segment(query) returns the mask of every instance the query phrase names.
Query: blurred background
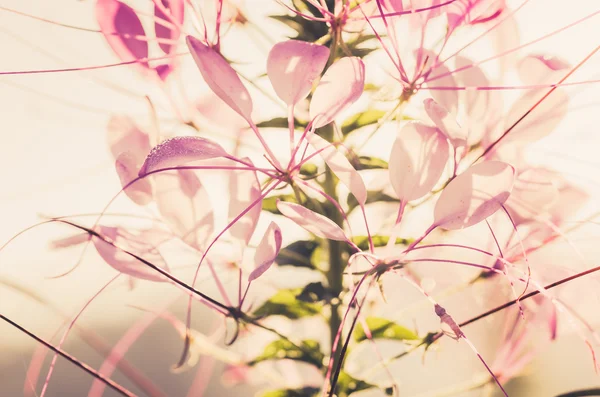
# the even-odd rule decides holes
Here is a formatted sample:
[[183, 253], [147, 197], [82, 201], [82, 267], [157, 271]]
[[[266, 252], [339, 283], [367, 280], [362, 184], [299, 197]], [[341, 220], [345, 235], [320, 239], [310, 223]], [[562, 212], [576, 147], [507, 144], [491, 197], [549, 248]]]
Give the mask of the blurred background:
[[[0, 245], [46, 216], [99, 213], [120, 188], [106, 140], [107, 123], [112, 114], [126, 114], [148, 126], [150, 110], [144, 96], [156, 94], [156, 88], [140, 77], [133, 68], [125, 66], [81, 72], [0, 76], [0, 115], [2, 139], [0, 143]], [[0, 312], [46, 339], [53, 338], [66, 317], [70, 318], [115, 274], [91, 249], [80, 266], [66, 277], [52, 278], [72, 268], [81, 253], [81, 249], [51, 250], [48, 243], [73, 234], [67, 226], [45, 225], [23, 234], [0, 252]], [[119, 62], [101, 34], [67, 29], [12, 13], [8, 9], [75, 26], [97, 28], [93, 0], [0, 0], [0, 72], [81, 67]], [[527, 155], [538, 164], [550, 164], [583, 185], [597, 198], [600, 138], [599, 85], [589, 84], [568, 89], [572, 96], [570, 111], [554, 133], [536, 144]], [[593, 16], [574, 27], [555, 34], [519, 52], [523, 55], [532, 53], [555, 54], [575, 65], [600, 43], [600, 5], [598, 0], [561, 1], [531, 0], [516, 14], [522, 42], [527, 42], [550, 33], [586, 16]], [[131, 362], [173, 396], [185, 396], [195, 377], [204, 375], [208, 382], [205, 396], [250, 396], [262, 385], [226, 388], [222, 384], [223, 364], [206, 362], [183, 373], [173, 374], [169, 368], [180, 358], [182, 338], [165, 320], [151, 325], [127, 354]], [[577, 336], [567, 331], [532, 361], [523, 374], [506, 384], [510, 396], [545, 397], [572, 390], [600, 385], [587, 348]], [[157, 309], [171, 301], [173, 313], [183, 318], [186, 300], [172, 286], [141, 283], [131, 292], [124, 278], [110, 286], [88, 307], [77, 323], [103, 338], [110, 347], [137, 321], [148, 314], [134, 306]], [[37, 344], [3, 322], [0, 326], [0, 397], [23, 396], [27, 369]], [[241, 69], [251, 75], [261, 68], [271, 44], [258, 32], [232, 30], [226, 37], [224, 46], [236, 60], [243, 62]], [[435, 361], [441, 377], [468, 379], [478, 362], [457, 359], [471, 354], [448, 340], [425, 359]], [[85, 396], [93, 379], [60, 358], [47, 396]], [[274, 43], [290, 32], [265, 15], [284, 12], [282, 7], [272, 0], [246, 0], [243, 5], [248, 18], [269, 34]], [[97, 369], [104, 359], [82, 341], [82, 334], [74, 331], [65, 343], [65, 350]], [[433, 372], [418, 368], [421, 357], [415, 357], [408, 395], [424, 395], [437, 382]], [[182, 57], [183, 84], [198, 96], [207, 90], [189, 56]], [[188, 133], [169, 112], [161, 111], [169, 106], [168, 99], [156, 103], [161, 128], [172, 134]], [[220, 324], [213, 314], [196, 304], [195, 327], [208, 334]], [[572, 77], [572, 81], [600, 79], [600, 55], [595, 56]], [[600, 319], [595, 294], [583, 288], [580, 295], [595, 326]], [[258, 119], [281, 111], [253, 92]], [[194, 264], [195, 256], [176, 246], [170, 249], [175, 266]], [[214, 185], [213, 204], [227, 187], [221, 186], [222, 174], [209, 175], [203, 183]], [[111, 214], [138, 211], [123, 197], [110, 206]], [[204, 272], [197, 286], [211, 296], [217, 291]], [[151, 1], [136, 0], [136, 8], [151, 10]], [[232, 148], [233, 141], [217, 133], [213, 138]], [[121, 374], [113, 378], [138, 392]], [[590, 214], [600, 209], [597, 200], [591, 200]], [[477, 391], [458, 395], [477, 396], [483, 392]], [[589, 237], [593, 246], [597, 231]], [[513, 9], [523, 2], [511, 1]], [[589, 251], [593, 263], [596, 250]], [[117, 395], [107, 389], [105, 396]], [[47, 357], [41, 376], [50, 361]], [[485, 334], [477, 339], [485, 344]]]

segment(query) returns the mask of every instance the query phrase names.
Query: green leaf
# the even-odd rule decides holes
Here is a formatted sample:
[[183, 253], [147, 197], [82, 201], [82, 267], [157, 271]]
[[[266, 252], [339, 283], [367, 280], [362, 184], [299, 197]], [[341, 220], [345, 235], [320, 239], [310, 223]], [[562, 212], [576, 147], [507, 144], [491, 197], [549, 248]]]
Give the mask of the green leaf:
[[360, 113], [356, 114], [350, 117], [343, 122], [341, 128], [343, 134], [346, 135], [355, 130], [359, 128], [377, 123], [380, 119], [384, 117], [387, 112], [381, 110], [373, 109]]
[[[368, 317], [366, 321], [373, 338], [400, 340], [415, 340], [420, 339], [416, 333], [409, 329], [399, 325], [385, 318], [373, 317]], [[361, 341], [367, 339], [365, 332], [361, 324], [358, 324], [354, 334], [355, 341]]]
[[288, 359], [292, 360], [305, 362], [313, 365], [319, 368], [323, 367], [323, 363], [324, 355], [321, 351], [320, 344], [314, 340], [306, 340], [302, 341], [300, 347], [287, 340], [281, 339], [270, 343], [265, 348], [263, 353], [248, 363], [251, 366], [263, 361]]
[[297, 295], [297, 299], [304, 302], [315, 303], [313, 302], [325, 301], [331, 298], [332, 296], [331, 290], [323, 285], [321, 282], [313, 282], [304, 287], [300, 294]]
[[[262, 128], [279, 128], [288, 129], [288, 122], [287, 118], [283, 117], [277, 117], [269, 120], [265, 120], [257, 124], [257, 127]], [[296, 129], [304, 129], [308, 123], [295, 119], [294, 123]]]
[[276, 390], [268, 391], [260, 395], [260, 397], [313, 397], [318, 396], [320, 389], [312, 387], [307, 387], [299, 389], [288, 389]]
[[[351, 240], [362, 250], [368, 250], [369, 248], [368, 236], [355, 236]], [[373, 243], [375, 247], [381, 247], [387, 245], [389, 240], [389, 236], [377, 235], [372, 236]], [[411, 243], [414, 239], [397, 238], [395, 244], [402, 244], [407, 245]]]
[[322, 304], [305, 302], [297, 299], [297, 297], [302, 291], [302, 289], [299, 288], [295, 289], [285, 289], [279, 291], [257, 309], [254, 313], [255, 316], [260, 317], [265, 317], [273, 315], [280, 315], [292, 320], [315, 315], [320, 314], [322, 310]]
[[278, 200], [289, 202], [296, 202], [295, 198], [293, 194], [288, 194], [284, 195], [281, 195], [268, 197], [262, 200], [262, 209], [271, 213], [281, 215], [281, 214], [277, 208], [276, 204]]
[[280, 250], [280, 251], [275, 261], [279, 266], [290, 266], [311, 268], [315, 268], [310, 259], [314, 251], [319, 245], [316, 241], [304, 240], [300, 240], [294, 242]]
[[[399, 200], [385, 194], [381, 191], [368, 191], [367, 197], [366, 204], [377, 202], [394, 202], [399, 203]], [[359, 205], [354, 195], [349, 195], [347, 201], [348, 206], [349, 208], [348, 212], [350, 212]]]
[[304, 176], [311, 177], [312, 177], [316, 176], [318, 172], [318, 168], [316, 165], [308, 163], [304, 163], [306, 164], [303, 164], [300, 170], [300, 174]]
[[358, 164], [353, 164], [357, 170], [374, 169], [388, 169], [388, 162], [378, 158], [369, 156], [360, 156], [359, 159]]
[[371, 388], [375, 386], [368, 383], [354, 378], [347, 373], [341, 370], [338, 379], [336, 391], [336, 395], [340, 397], [346, 397], [352, 393]]

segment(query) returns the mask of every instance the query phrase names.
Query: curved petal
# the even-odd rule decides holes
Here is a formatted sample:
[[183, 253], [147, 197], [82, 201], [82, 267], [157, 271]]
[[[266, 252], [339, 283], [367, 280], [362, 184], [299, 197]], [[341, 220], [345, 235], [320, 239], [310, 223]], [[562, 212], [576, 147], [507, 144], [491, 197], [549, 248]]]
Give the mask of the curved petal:
[[249, 283], [262, 275], [272, 264], [275, 260], [281, 247], [282, 241], [282, 233], [277, 223], [271, 222], [262, 239], [257, 248], [254, 258], [255, 268], [249, 276]]
[[253, 105], [252, 100], [249, 93], [236, 72], [222, 56], [212, 48], [204, 44], [199, 40], [191, 36], [187, 36], [186, 41], [194, 60], [207, 84], [213, 92], [235, 111], [250, 122]]
[[[261, 197], [261, 191], [260, 184], [255, 171], [241, 170], [236, 170], [231, 172], [229, 182], [230, 200], [228, 214], [228, 221], [230, 222], [247, 208]], [[245, 245], [247, 245], [254, 232], [260, 216], [262, 207], [261, 201], [259, 201], [243, 216], [234, 223], [229, 230], [230, 234], [235, 238], [239, 240]], [[251, 160], [244, 158], [245, 162], [252, 164]]]
[[[184, 0], [160, 0], [164, 8], [170, 12], [170, 16], [181, 25], [184, 23]], [[166, 39], [176, 41], [179, 39], [181, 33], [179, 29], [172, 29], [155, 22], [155, 32], [157, 38]], [[170, 23], [170, 20], [155, 3], [154, 10], [155, 19], [161, 19]], [[159, 42], [159, 46], [164, 53], [169, 54], [174, 50], [176, 46], [172, 45], [171, 43]]]
[[328, 48], [324, 46], [302, 41], [294, 40], [288, 40], [277, 44], [271, 49], [267, 61], [267, 74], [276, 93], [287, 105], [294, 105], [307, 97], [312, 87], [314, 80], [318, 78], [323, 70], [327, 62], [330, 53]]
[[460, 147], [465, 146], [467, 141], [468, 131], [457, 123], [456, 118], [445, 108], [437, 103], [434, 99], [429, 98], [424, 100], [424, 107], [427, 114], [440, 131], [450, 140], [455, 147]]
[[440, 133], [438, 129], [416, 122], [405, 124], [400, 131], [396, 140], [393, 145], [389, 163], [389, 172], [391, 185], [401, 201], [408, 202], [422, 197], [431, 191], [439, 180], [447, 164], [449, 157], [449, 146], [445, 136]]
[[120, 116], [112, 116], [108, 124], [107, 138], [108, 144], [112, 154], [115, 159], [123, 152], [129, 152], [135, 159], [136, 164], [141, 164], [150, 151], [150, 143], [148, 135], [137, 127], [131, 119], [127, 116]]
[[350, 191], [361, 205], [365, 204], [367, 197], [367, 191], [363, 180], [360, 175], [344, 155], [338, 151], [331, 143], [314, 133], [307, 136], [307, 139], [314, 148], [319, 151], [321, 156], [332, 171], [339, 179]]
[[[134, 157], [128, 152], [122, 152], [117, 158], [115, 164], [116, 172], [120, 179], [123, 188], [133, 180], [137, 178], [138, 167]], [[134, 202], [139, 205], [148, 205], [152, 200], [152, 187], [149, 180], [145, 179], [140, 179], [124, 190], [125, 194]]]
[[146, 158], [139, 172], [139, 176], [143, 176], [154, 171], [159, 169], [183, 165], [190, 162], [228, 156], [224, 149], [218, 144], [205, 138], [185, 136], [170, 138], [152, 149]]
[[278, 210], [284, 215], [306, 230], [322, 238], [340, 241], [346, 241], [347, 239], [342, 229], [335, 223], [328, 218], [312, 211], [300, 205], [288, 202], [278, 201], [277, 206]]
[[319, 128], [332, 122], [339, 113], [348, 107], [360, 97], [364, 89], [365, 69], [364, 65], [361, 59], [357, 57], [346, 57], [337, 61], [328, 69], [314, 92], [310, 105], [309, 111], [310, 119], [313, 120], [313, 127]]
[[138, 231], [137, 233], [132, 233], [117, 227], [97, 226], [96, 231], [103, 237], [112, 242], [115, 246], [96, 237], [92, 238], [95, 248], [106, 263], [118, 271], [125, 274], [138, 278], [153, 281], [169, 281], [155, 270], [125, 252], [125, 250], [139, 256], [160, 268], [169, 271], [168, 266], [156, 248], [159, 244], [170, 236], [165, 233], [159, 232], [151, 229]]
[[[108, 43], [120, 59], [125, 62], [148, 58], [148, 42], [135, 37], [146, 37], [145, 32], [140, 20], [132, 8], [118, 0], [97, 0], [95, 10], [97, 19], [100, 29]], [[138, 63], [147, 69], [149, 67], [147, 62]]]
[[179, 171], [158, 174], [153, 177], [155, 186], [154, 197], [161, 214], [175, 234], [190, 246], [198, 250], [202, 251], [207, 241], [211, 236], [214, 230], [214, 216], [208, 194], [195, 173], [189, 170], [177, 170]]
[[456, 230], [471, 226], [484, 220], [498, 210], [509, 197], [514, 183], [515, 171], [511, 165], [498, 161], [488, 161], [474, 165], [451, 181], [442, 192], [436, 204], [434, 211], [435, 226], [450, 230]]

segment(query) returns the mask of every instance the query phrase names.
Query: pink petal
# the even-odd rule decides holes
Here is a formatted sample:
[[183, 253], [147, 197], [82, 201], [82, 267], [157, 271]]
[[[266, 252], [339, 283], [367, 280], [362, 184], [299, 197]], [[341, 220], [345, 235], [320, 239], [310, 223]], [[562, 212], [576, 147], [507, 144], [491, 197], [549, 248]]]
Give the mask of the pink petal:
[[[115, 167], [120, 180], [123, 188], [138, 177], [138, 166], [133, 155], [129, 152], [123, 152], [116, 158]], [[124, 190], [125, 194], [135, 203], [139, 205], [148, 205], [152, 200], [152, 187], [148, 179], [140, 179], [135, 182]]]
[[154, 176], [155, 191], [154, 195], [159, 211], [173, 232], [187, 244], [196, 249], [202, 251], [214, 230], [214, 216], [208, 194], [195, 173], [189, 170], [179, 170], [174, 173], [162, 173]]
[[436, 204], [434, 211], [434, 225], [450, 230], [461, 229], [479, 223], [497, 211], [509, 197], [514, 183], [515, 171], [513, 167], [508, 164], [497, 161], [488, 161], [474, 165], [451, 181], [442, 192]]
[[445, 137], [436, 128], [427, 126], [421, 123], [414, 122], [406, 124], [401, 130], [392, 148], [389, 165], [390, 182], [400, 200], [405, 202], [421, 198], [432, 190], [439, 180], [447, 164], [449, 157], [449, 146]]
[[[430, 94], [436, 102], [453, 114], [457, 114], [458, 104], [458, 91], [454, 90], [429, 90]], [[444, 74], [445, 76], [434, 80], [428, 83], [426, 77], [425, 81], [428, 87], [434, 87], [438, 86], [445, 87], [453, 87], [457, 86], [454, 75], [449, 73], [449, 70], [447, 66], [443, 64], [437, 64], [437, 66], [429, 72], [431, 77]], [[437, 55], [430, 51], [426, 50], [421, 50], [423, 53], [422, 57], [427, 57], [428, 61], [427, 62], [428, 65], [435, 65], [438, 61]]]
[[150, 144], [148, 135], [137, 127], [128, 116], [112, 116], [108, 124], [107, 139], [112, 154], [115, 159], [123, 152], [128, 152], [134, 157], [136, 164], [141, 164], [150, 151]]
[[186, 40], [190, 51], [205, 81], [212, 91], [224, 101], [224, 102], [245, 119], [250, 122], [253, 105], [251, 98], [246, 88], [241, 81], [238, 75], [225, 59], [216, 51], [212, 48], [205, 45], [197, 39], [191, 36], [187, 36]]
[[319, 128], [332, 122], [338, 114], [355, 102], [361, 95], [364, 89], [365, 69], [363, 61], [356, 57], [345, 57], [335, 62], [327, 71], [321, 80], [312, 97], [309, 110], [310, 118], [313, 122], [313, 127]]
[[278, 210], [284, 215], [306, 230], [314, 234], [319, 237], [340, 241], [346, 241], [347, 239], [342, 229], [336, 224], [328, 218], [312, 211], [300, 205], [288, 202], [278, 201], [277, 206]]
[[350, 191], [361, 205], [365, 204], [367, 197], [367, 191], [363, 180], [358, 172], [354, 168], [345, 156], [336, 149], [331, 143], [314, 133], [307, 136], [307, 139], [316, 150], [321, 150], [320, 155], [333, 172], [339, 179]]
[[531, 55], [522, 59], [517, 65], [519, 76], [523, 83], [532, 85], [547, 82], [551, 80], [559, 81], [572, 65], [557, 57], [548, 55]]
[[249, 283], [262, 275], [266, 271], [267, 271], [275, 260], [281, 247], [282, 241], [282, 233], [277, 223], [271, 222], [262, 239], [257, 248], [254, 259], [255, 264], [255, 268], [248, 277]]
[[[132, 8], [118, 0], [97, 0], [96, 5], [96, 17], [102, 32], [105, 38], [113, 50], [122, 61], [126, 62], [138, 59], [144, 59], [148, 58], [148, 42], [131, 37], [125, 37], [122, 35], [145, 37], [145, 32], [141, 23], [135, 12]], [[138, 63], [148, 69], [148, 62]]]
[[283, 100], [289, 106], [294, 105], [307, 97], [312, 87], [313, 81], [319, 77], [327, 62], [329, 55], [329, 49], [324, 46], [297, 40], [289, 40], [276, 44], [270, 51], [267, 62], [267, 72], [272, 85], [279, 98]]
[[[170, 10], [171, 17], [181, 25], [184, 23], [184, 0], [160, 0], [165, 9]], [[157, 38], [167, 39], [175, 41], [179, 39], [181, 32], [177, 29], [171, 29], [158, 23], [155, 23], [155, 32]], [[169, 55], [176, 46], [169, 43], [159, 42], [159, 45], [163, 52]], [[155, 5], [154, 10], [155, 18], [159, 18], [170, 23], [172, 21], [163, 13], [159, 7]]]
[[98, 233], [116, 245], [116, 247], [96, 237], [92, 238], [95, 248], [106, 263], [118, 271], [125, 274], [138, 278], [152, 281], [163, 282], [168, 280], [155, 270], [123, 251], [125, 250], [139, 256], [160, 268], [169, 271], [168, 266], [158, 251], [155, 246], [167, 239], [170, 235], [150, 229], [137, 231], [137, 233], [131, 233], [121, 228], [115, 227], [99, 226], [95, 229]]
[[156, 170], [166, 168], [183, 165], [190, 162], [220, 157], [226, 157], [227, 153], [220, 145], [205, 138], [186, 136], [182, 136], [169, 139], [154, 147], [148, 155], [139, 172], [139, 176], [143, 176]]
[[449, 113], [447, 109], [440, 105], [432, 99], [429, 98], [424, 100], [424, 107], [426, 112], [430, 118], [438, 128], [452, 143], [456, 147], [461, 147], [466, 145], [466, 140], [468, 135], [468, 131], [460, 126], [453, 115]]
[[556, 177], [555, 173], [545, 169], [539, 168], [530, 168], [520, 173], [515, 180], [514, 187], [507, 204], [511, 211], [511, 215], [517, 224], [521, 221], [543, 213], [553, 205], [558, 199], [559, 193], [558, 189], [553, 182]]
[[[229, 190], [231, 195], [229, 204], [228, 219], [230, 222], [235, 218], [253, 203], [260, 198], [261, 194], [260, 184], [257, 177], [256, 172], [245, 170], [236, 170], [230, 173]], [[262, 201], [259, 201], [242, 217], [235, 222], [229, 230], [230, 234], [235, 238], [239, 240], [245, 245], [247, 245], [254, 232], [260, 216], [262, 207]], [[247, 163], [252, 164], [251, 160], [244, 158]]]
[[[466, 116], [464, 126], [468, 132], [468, 144], [469, 146], [479, 143], [483, 137], [488, 133], [490, 129], [496, 128], [502, 115], [502, 97], [497, 93], [493, 93], [486, 90], [467, 90], [463, 92], [460, 102], [461, 107]], [[455, 77], [459, 85], [467, 87], [485, 87], [491, 85], [490, 81], [480, 67], [474, 66], [456, 74]], [[465, 57], [456, 56], [456, 67], [460, 68], [475, 64], [474, 61]]]

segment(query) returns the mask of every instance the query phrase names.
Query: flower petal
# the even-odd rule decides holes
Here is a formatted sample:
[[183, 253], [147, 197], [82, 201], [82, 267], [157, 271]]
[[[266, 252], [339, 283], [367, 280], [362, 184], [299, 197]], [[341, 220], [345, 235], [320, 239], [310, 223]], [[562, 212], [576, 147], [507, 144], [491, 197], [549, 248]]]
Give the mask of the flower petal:
[[99, 234], [114, 244], [114, 246], [99, 238], [93, 236], [92, 240], [97, 251], [107, 264], [122, 273], [138, 278], [153, 281], [167, 281], [167, 279], [158, 272], [137, 259], [126, 253], [124, 250], [137, 255], [160, 268], [169, 271], [167, 264], [156, 248], [161, 242], [169, 238], [169, 234], [151, 229], [137, 231], [137, 233], [132, 233], [122, 228], [102, 226], [97, 226], [96, 230]]
[[346, 241], [347, 239], [342, 229], [335, 223], [328, 218], [312, 211], [300, 205], [288, 202], [278, 201], [277, 206], [278, 210], [284, 215], [306, 230], [314, 234], [319, 237], [340, 241]]
[[[181, 25], [184, 23], [184, 0], [160, 0], [165, 9], [169, 11], [172, 19], [176, 21]], [[157, 38], [166, 39], [176, 41], [179, 39], [181, 33], [179, 29], [172, 29], [155, 22], [155, 32]], [[170, 20], [155, 3], [154, 10], [155, 19], [161, 19], [170, 23]], [[164, 53], [169, 54], [174, 50], [176, 46], [172, 45], [171, 43], [159, 42], [159, 46]]]
[[258, 246], [254, 257], [255, 269], [249, 276], [249, 283], [262, 275], [272, 264], [275, 260], [281, 247], [282, 241], [282, 234], [279, 226], [272, 221]]
[[356, 198], [361, 205], [365, 204], [367, 197], [367, 191], [363, 180], [360, 175], [344, 155], [338, 151], [331, 143], [319, 136], [313, 133], [306, 137], [310, 143], [317, 151], [321, 150], [320, 155], [332, 171]]
[[197, 39], [191, 36], [187, 36], [186, 41], [194, 60], [207, 84], [214, 93], [221, 98], [224, 102], [245, 119], [250, 122], [253, 105], [252, 100], [248, 91], [241, 81], [237, 73], [221, 55], [211, 47], [207, 46]]
[[435, 226], [450, 230], [456, 230], [471, 226], [484, 220], [498, 210], [509, 197], [514, 183], [515, 171], [511, 165], [498, 161], [488, 161], [474, 165], [451, 181], [442, 192], [436, 204], [434, 211]]
[[431, 191], [439, 180], [447, 164], [449, 156], [449, 146], [445, 136], [437, 129], [418, 122], [413, 122], [405, 125], [400, 131], [392, 149], [389, 164], [390, 182], [400, 200], [406, 202], [420, 198]]
[[348, 107], [360, 97], [364, 89], [365, 69], [364, 65], [361, 59], [357, 57], [345, 57], [335, 62], [327, 71], [321, 80], [314, 93], [311, 101], [309, 110], [310, 118], [313, 122], [313, 127], [319, 128], [332, 122], [339, 113]]
[[[255, 171], [241, 170], [235, 170], [230, 174], [229, 185], [229, 190], [231, 194], [228, 213], [228, 219], [230, 222], [252, 204], [260, 198], [261, 194], [260, 184]], [[229, 230], [230, 234], [235, 238], [239, 240], [245, 245], [247, 245], [254, 232], [260, 216], [262, 207], [262, 201], [259, 201], [243, 216], [234, 223]], [[251, 160], [244, 158], [245, 162], [252, 164]]]
[[[134, 156], [128, 152], [122, 152], [117, 158], [115, 164], [116, 172], [120, 179], [123, 188], [133, 180], [137, 178], [138, 168]], [[124, 189], [125, 194], [135, 203], [139, 205], [148, 205], [152, 200], [152, 187], [149, 180], [145, 179], [141, 179]]]
[[202, 251], [207, 241], [211, 236], [214, 230], [214, 216], [207, 192], [194, 172], [189, 170], [179, 170], [174, 172], [156, 174], [153, 178], [155, 189], [154, 195], [159, 211], [175, 234], [190, 246], [198, 250]]
[[[122, 61], [126, 62], [135, 60], [148, 58], [148, 42], [133, 36], [146, 37], [145, 32], [140, 20], [132, 8], [118, 0], [97, 0], [96, 5], [96, 17], [102, 33], [113, 50]], [[148, 68], [148, 62], [139, 62], [143, 67]]]
[[143, 176], [154, 171], [159, 169], [183, 165], [190, 162], [228, 156], [224, 149], [218, 144], [205, 138], [185, 136], [180, 136], [169, 139], [154, 147], [148, 155], [139, 172], [139, 176]]
[[430, 98], [424, 99], [424, 107], [427, 114], [440, 131], [452, 142], [453, 146], [458, 147], [466, 146], [468, 131], [457, 123], [456, 119], [447, 109], [440, 105], [434, 100]]
[[267, 72], [272, 85], [279, 98], [283, 100], [287, 105], [294, 105], [307, 97], [312, 87], [313, 81], [319, 77], [327, 62], [329, 55], [329, 49], [324, 46], [297, 40], [288, 40], [277, 44], [271, 49], [267, 61]]
[[113, 116], [109, 121], [107, 130], [107, 140], [112, 154], [115, 159], [123, 152], [129, 152], [135, 159], [136, 164], [141, 164], [150, 151], [150, 144], [148, 135], [137, 127], [128, 116]]

